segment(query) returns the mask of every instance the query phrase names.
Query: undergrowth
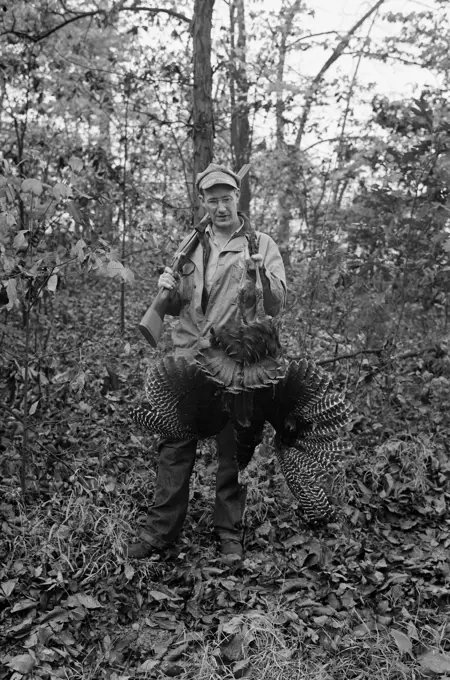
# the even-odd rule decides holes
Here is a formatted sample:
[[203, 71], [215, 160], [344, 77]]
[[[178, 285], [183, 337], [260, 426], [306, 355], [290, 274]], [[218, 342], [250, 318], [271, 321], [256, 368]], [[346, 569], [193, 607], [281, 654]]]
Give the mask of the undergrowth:
[[[206, 680], [247, 677], [271, 680], [396, 680], [449, 674], [450, 634], [449, 617], [450, 548], [448, 430], [449, 367], [445, 356], [414, 357], [397, 366], [396, 388], [387, 393], [380, 366], [365, 367], [364, 380], [359, 368], [346, 363], [333, 368], [336, 389], [345, 384], [355, 407], [348, 435], [354, 444], [338, 471], [346, 474], [338, 489], [338, 522], [320, 529], [306, 525], [280, 474], [269, 431], [249, 469], [246, 520], [246, 558], [242, 565], [227, 565], [219, 561], [213, 537], [212, 510], [214, 495], [215, 448], [213, 442], [202, 442], [192, 480], [190, 510], [176, 553], [164, 559], [126, 560], [124, 549], [142, 523], [152, 498], [156, 471], [156, 441], [129, 424], [127, 408], [141, 399], [141, 372], [148, 359], [147, 349], [131, 330], [124, 338], [118, 334], [108, 302], [111, 293], [93, 285], [73, 300], [71, 321], [66, 314], [55, 337], [54, 357], [74, 340], [80, 343], [77, 360], [70, 355], [64, 372], [55, 363], [52, 383], [31, 420], [30, 456], [25, 499], [19, 490], [21, 426], [14, 415], [20, 406], [21, 372], [8, 373], [11, 401], [2, 433], [1, 465], [0, 628], [3, 639], [0, 678], [51, 678], [127, 680], [165, 676]], [[86, 327], [77, 328], [76, 319], [91, 294], [91, 305], [103, 305], [106, 320], [86, 341]], [[157, 357], [167, 351], [169, 342], [166, 334]], [[137, 303], [129, 316], [140, 316]]]

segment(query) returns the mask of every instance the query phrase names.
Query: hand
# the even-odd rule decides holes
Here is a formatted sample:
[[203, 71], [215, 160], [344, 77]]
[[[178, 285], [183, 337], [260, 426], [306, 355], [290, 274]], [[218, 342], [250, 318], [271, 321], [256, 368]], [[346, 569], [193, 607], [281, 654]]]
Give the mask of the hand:
[[261, 270], [263, 266], [263, 256], [260, 254], [255, 254], [251, 256], [246, 258], [246, 263], [249, 270], [254, 271], [257, 269], [257, 268]]
[[176, 291], [178, 287], [179, 276], [175, 274], [170, 267], [166, 267], [163, 272], [160, 276], [158, 280], [158, 289], [166, 289], [172, 291]]

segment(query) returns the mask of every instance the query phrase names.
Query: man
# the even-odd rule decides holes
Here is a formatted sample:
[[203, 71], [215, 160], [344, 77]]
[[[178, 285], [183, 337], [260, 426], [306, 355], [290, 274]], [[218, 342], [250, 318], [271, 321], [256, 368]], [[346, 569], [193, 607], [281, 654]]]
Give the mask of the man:
[[[256, 279], [256, 268], [259, 268], [263, 291], [264, 308], [267, 314], [274, 316], [284, 308], [286, 293], [284, 266], [277, 246], [268, 235], [257, 232], [258, 254], [249, 255], [247, 236], [251, 229], [248, 219], [238, 209], [240, 177], [224, 166], [210, 164], [206, 170], [197, 177], [196, 185], [202, 205], [210, 219], [206, 228], [198, 224], [199, 243], [184, 266], [181, 277], [176, 277], [168, 266], [158, 280], [158, 287], [172, 290], [171, 305], [168, 313], [179, 316], [179, 322], [172, 335], [176, 356], [190, 356], [198, 348], [208, 344], [211, 328], [217, 328], [236, 317], [239, 288], [249, 279]], [[197, 440], [180, 441], [167, 440], [160, 442], [158, 471], [153, 505], [148, 512], [145, 529], [139, 531], [140, 542], [128, 547], [129, 557], [146, 557], [171, 547], [177, 539], [187, 513], [189, 496], [189, 482], [196, 455]], [[214, 523], [221, 555], [239, 558], [243, 556], [242, 537], [242, 522], [245, 504], [245, 488], [238, 483], [238, 471], [235, 459], [236, 449], [233, 429], [230, 423], [217, 438], [218, 462]], [[248, 310], [249, 320], [256, 315], [255, 304]]]

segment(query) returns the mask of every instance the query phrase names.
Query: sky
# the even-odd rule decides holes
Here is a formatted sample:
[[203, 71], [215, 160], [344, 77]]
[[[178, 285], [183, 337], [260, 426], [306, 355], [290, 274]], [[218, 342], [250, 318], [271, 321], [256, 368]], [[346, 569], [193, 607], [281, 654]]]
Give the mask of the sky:
[[[409, 96], [420, 90], [426, 84], [438, 86], [436, 78], [428, 70], [397, 64], [394, 70], [392, 66], [371, 60], [363, 60], [359, 68], [359, 78], [367, 82], [372, 81], [378, 84], [386, 94], [401, 97]], [[375, 0], [361, 2], [361, 0], [312, 0], [311, 5], [315, 10], [314, 24], [321, 30], [337, 30], [345, 32], [375, 4]], [[380, 9], [380, 13], [389, 12], [400, 12], [405, 13], [433, 10], [433, 2], [425, 0], [386, 0]], [[388, 35], [389, 29], [394, 36], [397, 27], [377, 18], [371, 32], [371, 37], [376, 38]], [[351, 72], [353, 59], [342, 58], [336, 66], [343, 71], [344, 66]], [[371, 17], [358, 32], [363, 36], [371, 23]]]
[[[365, 95], [365, 103], [357, 103], [356, 98], [351, 101], [360, 129], [361, 121], [368, 119], [373, 114], [371, 102], [376, 94], [387, 96], [390, 100], [405, 99], [419, 95], [425, 86], [440, 87], [442, 84], [430, 70], [413, 66], [403, 65], [398, 62], [388, 64], [363, 57], [358, 66], [357, 81], [363, 86], [373, 82], [373, 89]], [[343, 35], [375, 4], [376, 0], [306, 0], [307, 6], [314, 9], [314, 16], [304, 20], [303, 27], [312, 33], [336, 31]], [[406, 14], [416, 12], [433, 10], [433, 0], [386, 0], [376, 16], [369, 35], [374, 40], [397, 35], [400, 29], [400, 23], [390, 23], [382, 19], [382, 15], [389, 12]], [[318, 48], [305, 51], [292, 51], [287, 61], [286, 78], [301, 86], [307, 76], [313, 77], [331, 54], [331, 48], [325, 51]], [[317, 114], [321, 128], [326, 130], [330, 138], [339, 134], [345, 97], [340, 104], [331, 101], [331, 105], [313, 109], [311, 119]], [[342, 55], [326, 74], [326, 81], [336, 78], [344, 83], [344, 76], [351, 79], [357, 65], [357, 56]], [[366, 36], [373, 19], [373, 14], [358, 31], [357, 36]], [[273, 10], [281, 4], [280, 0], [259, 0], [260, 3]], [[304, 147], [314, 143], [316, 137], [312, 133], [304, 137]], [[326, 147], [318, 146], [317, 153], [326, 152]], [[347, 93], [347, 85], [343, 85], [342, 92]], [[264, 135], [264, 122], [260, 130]]]

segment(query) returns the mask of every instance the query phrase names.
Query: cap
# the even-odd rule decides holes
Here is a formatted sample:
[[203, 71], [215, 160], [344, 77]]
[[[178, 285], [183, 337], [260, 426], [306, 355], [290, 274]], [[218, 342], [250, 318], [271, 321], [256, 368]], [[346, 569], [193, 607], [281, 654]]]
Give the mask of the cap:
[[198, 191], [208, 189], [217, 184], [224, 184], [239, 190], [241, 181], [238, 175], [226, 167], [224, 166], [211, 163], [203, 172], [198, 174], [196, 180], [196, 187]]

